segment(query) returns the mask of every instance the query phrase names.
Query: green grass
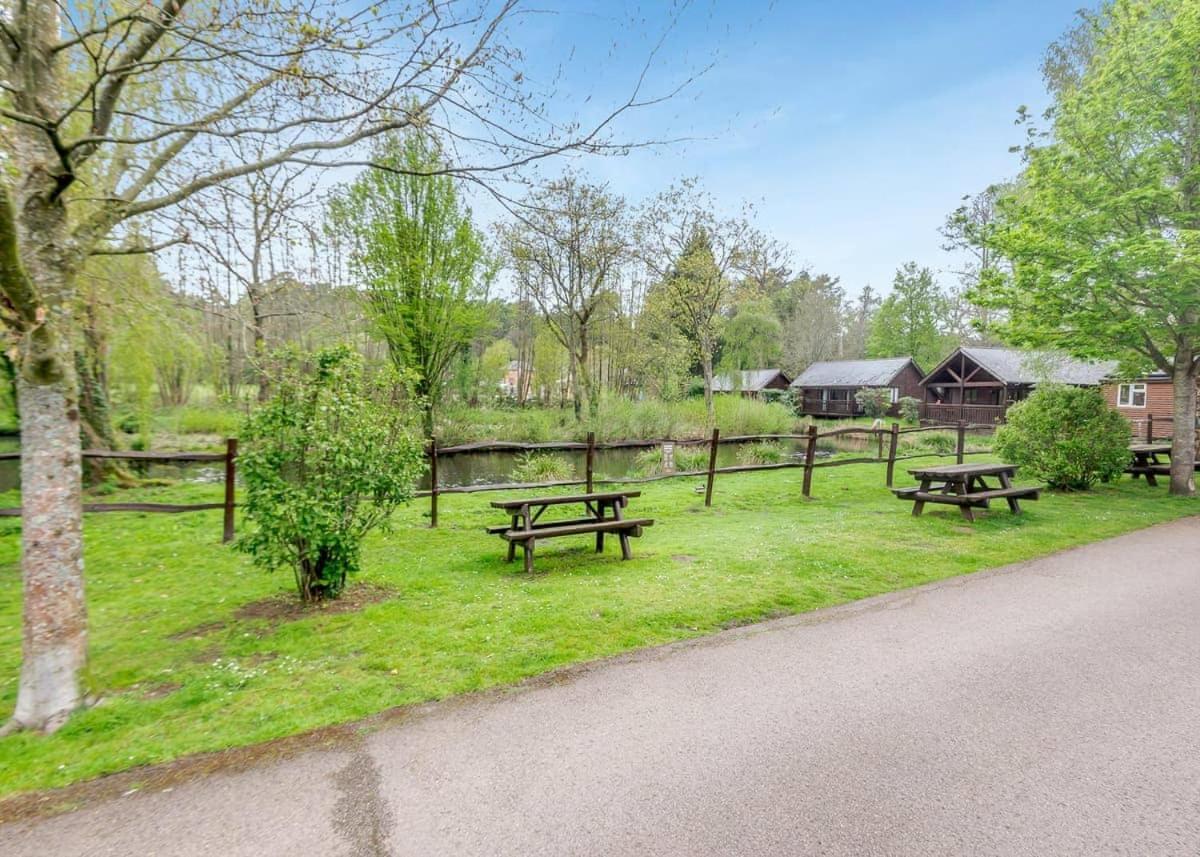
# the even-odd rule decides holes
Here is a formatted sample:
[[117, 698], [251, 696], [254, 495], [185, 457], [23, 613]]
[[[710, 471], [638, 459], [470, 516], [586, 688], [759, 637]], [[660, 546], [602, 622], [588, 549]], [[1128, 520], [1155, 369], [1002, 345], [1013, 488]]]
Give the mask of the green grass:
[[[676, 401], [645, 400], [637, 401], [609, 395], [602, 400], [596, 421], [575, 422], [572, 409], [554, 407], [470, 408], [464, 405], [446, 405], [438, 416], [436, 434], [442, 444], [488, 439], [531, 442], [545, 442], [559, 440], [582, 440], [591, 429], [599, 440], [685, 438], [707, 437], [712, 430], [706, 426], [706, 413], [702, 398], [692, 398]], [[802, 420], [785, 406], [729, 395], [718, 395], [715, 399], [716, 422], [723, 435], [790, 433], [798, 429]]]
[[[220, 513], [93, 515], [86, 519], [87, 586], [91, 628], [88, 687], [104, 699], [53, 736], [17, 735], [0, 740], [0, 795], [53, 787], [187, 754], [257, 742], [363, 716], [391, 707], [511, 683], [562, 665], [706, 633], [766, 616], [805, 611], [1031, 557], [1200, 511], [1200, 504], [1128, 481], [1084, 494], [1046, 494], [1019, 518], [997, 510], [966, 527], [953, 509], [934, 509], [918, 520], [882, 486], [882, 464], [818, 470], [811, 502], [800, 499], [800, 470], [718, 476], [713, 509], [705, 509], [695, 490], [702, 480], [685, 478], [646, 485], [629, 512], [658, 521], [635, 546], [635, 559], [622, 563], [614, 546], [597, 558], [586, 539], [555, 541], [540, 549], [532, 578], [503, 562], [503, 543], [481, 529], [498, 521], [488, 494], [442, 496], [440, 530], [427, 529], [424, 501], [399, 513], [394, 533], [370, 538], [360, 580], [392, 589], [395, 594], [356, 613], [317, 612], [293, 622], [234, 617], [239, 606], [290, 590], [290, 576], [260, 572], [243, 556], [219, 544]], [[17, 522], [3, 518], [0, 522], [0, 717], [15, 702], [20, 644]], [[138, 492], [157, 500], [218, 495], [220, 486], [179, 486]]]

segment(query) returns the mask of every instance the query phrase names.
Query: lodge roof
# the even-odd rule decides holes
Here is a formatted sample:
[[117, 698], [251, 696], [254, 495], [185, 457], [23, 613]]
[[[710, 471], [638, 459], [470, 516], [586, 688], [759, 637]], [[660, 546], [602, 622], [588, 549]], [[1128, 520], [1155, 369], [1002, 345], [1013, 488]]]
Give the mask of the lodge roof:
[[786, 384], [788, 379], [781, 369], [764, 369], [744, 370], [732, 373], [726, 373], [714, 376], [712, 388], [714, 392], [732, 392], [736, 391], [751, 392], [762, 391], [776, 376], [782, 376]]
[[998, 380], [1007, 384], [1033, 385], [1047, 382], [1080, 386], [1097, 386], [1106, 377], [1116, 370], [1116, 361], [1101, 361], [1093, 362], [1078, 360], [1060, 352], [1028, 350], [994, 347], [960, 346], [922, 379], [922, 384], [928, 383], [932, 377], [944, 368], [960, 353]]
[[811, 364], [790, 384], [794, 388], [829, 387], [855, 387], [888, 386], [912, 359], [908, 357], [896, 357], [894, 358], [831, 361], [824, 361]]

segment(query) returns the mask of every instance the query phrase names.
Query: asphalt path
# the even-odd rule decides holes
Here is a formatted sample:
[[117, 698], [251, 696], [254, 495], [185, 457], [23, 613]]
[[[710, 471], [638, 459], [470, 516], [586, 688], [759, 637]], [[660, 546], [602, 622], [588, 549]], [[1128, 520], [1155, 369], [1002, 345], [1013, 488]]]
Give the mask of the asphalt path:
[[323, 748], [98, 801], [66, 814], [0, 826], [0, 855], [81, 855], [522, 855], [885, 855], [1200, 856], [1200, 518], [1193, 517], [1027, 563], [580, 667], [511, 691], [435, 705]]

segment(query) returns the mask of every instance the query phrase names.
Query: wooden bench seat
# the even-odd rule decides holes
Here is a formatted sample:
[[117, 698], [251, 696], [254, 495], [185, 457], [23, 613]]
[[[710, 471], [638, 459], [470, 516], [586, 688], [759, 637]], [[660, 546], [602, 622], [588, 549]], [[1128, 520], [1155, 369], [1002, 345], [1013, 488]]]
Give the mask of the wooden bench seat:
[[[589, 517], [581, 517], [581, 518], [542, 522], [537, 522], [532, 525], [535, 531], [559, 526], [563, 526], [586, 523], [594, 523], [597, 519]], [[491, 526], [486, 529], [487, 533], [493, 535], [502, 535], [511, 530], [520, 528], [515, 528], [510, 524], [500, 525]]]
[[1013, 486], [1014, 487], [994, 489], [970, 493], [965, 496], [975, 499], [989, 500], [993, 499], [1016, 498], [1038, 499], [1040, 490], [1038, 487], [1029, 486], [1025, 487]]
[[916, 486], [896, 489], [892, 489], [892, 491], [897, 497], [902, 498], [910, 497], [915, 494], [920, 492], [920, 488]]
[[614, 532], [628, 530], [630, 535], [641, 536], [641, 527], [653, 525], [654, 519], [607, 519], [603, 521], [572, 522], [557, 525], [553, 524], [537, 526], [530, 530], [506, 528], [501, 534], [504, 539], [511, 541], [526, 541], [530, 539], [546, 538], [580, 534]]

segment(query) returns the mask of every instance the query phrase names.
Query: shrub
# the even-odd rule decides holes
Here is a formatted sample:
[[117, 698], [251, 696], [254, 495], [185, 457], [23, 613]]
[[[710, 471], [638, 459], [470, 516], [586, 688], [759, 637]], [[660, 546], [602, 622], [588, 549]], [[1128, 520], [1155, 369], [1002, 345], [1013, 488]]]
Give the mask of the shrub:
[[570, 480], [575, 477], [575, 469], [571, 462], [556, 454], [547, 452], [540, 453], [528, 451], [518, 456], [510, 478], [516, 483], [532, 483]]
[[300, 597], [309, 602], [338, 597], [348, 574], [359, 570], [362, 538], [372, 529], [385, 526], [397, 505], [411, 498], [425, 464], [423, 442], [410, 427], [411, 416], [387, 396], [396, 390], [396, 377], [367, 379], [358, 356], [344, 346], [318, 352], [308, 361], [293, 355], [282, 358], [272, 398], [258, 408], [244, 424], [239, 462], [244, 484], [244, 509], [253, 529], [239, 541], [239, 547], [253, 556], [255, 564], [270, 569], [292, 567]]
[[1128, 464], [1130, 427], [1126, 419], [1108, 406], [1100, 392], [1094, 389], [1053, 386], [1044, 386], [1034, 391], [1028, 399], [1013, 406], [1007, 412], [1007, 423], [996, 430], [995, 451], [1008, 461], [1022, 466], [1031, 475], [1053, 487], [1071, 490], [1085, 490], [1098, 481], [1108, 482], [1120, 475]]
[[677, 471], [692, 471], [707, 470], [710, 451], [709, 447], [696, 445], [682, 446], [676, 445], [674, 452], [675, 466]]
[[855, 401], [863, 410], [866, 417], [876, 419], [885, 415], [891, 406], [891, 390], [886, 388], [861, 388], [855, 392]]
[[932, 432], [922, 436], [920, 445], [933, 452], [939, 454], [948, 454], [956, 451], [957, 447], [957, 438], [955, 434], [946, 432]]
[[775, 464], [784, 462], [787, 457], [787, 452], [782, 445], [768, 441], [740, 444], [736, 456], [738, 463], [747, 465], [754, 464]]
[[914, 397], [909, 396], [905, 396], [898, 399], [898, 404], [901, 417], [906, 421], [914, 423], [918, 422], [920, 417], [920, 400]]

